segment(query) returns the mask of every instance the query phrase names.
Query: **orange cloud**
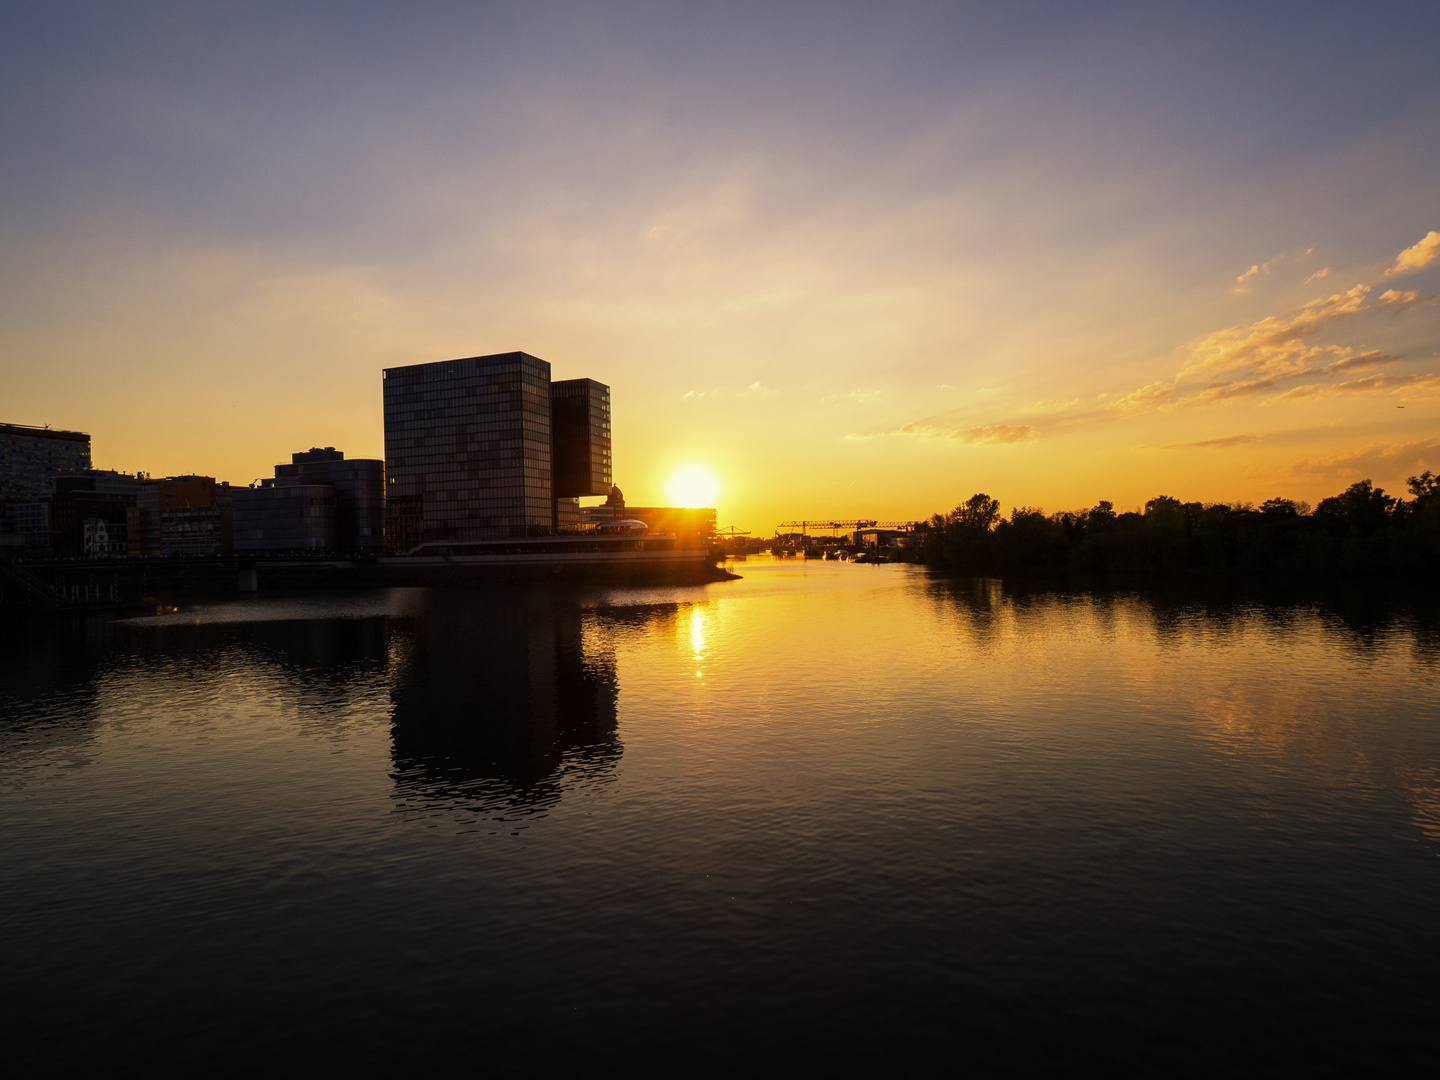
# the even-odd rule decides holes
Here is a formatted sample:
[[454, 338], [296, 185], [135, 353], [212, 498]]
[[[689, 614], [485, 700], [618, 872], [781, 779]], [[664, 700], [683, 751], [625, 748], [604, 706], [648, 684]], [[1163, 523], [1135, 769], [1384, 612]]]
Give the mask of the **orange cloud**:
[[1422, 239], [1414, 245], [1402, 251], [1397, 257], [1395, 265], [1385, 272], [1385, 277], [1395, 276], [1419, 270], [1430, 265], [1440, 257], [1440, 233], [1432, 230]]
[[1314, 335], [1325, 324], [1348, 317], [1363, 310], [1371, 287], [1361, 284], [1347, 291], [1312, 301], [1294, 315], [1287, 318], [1268, 317], [1248, 325], [1228, 328], [1208, 335], [1191, 347], [1191, 358], [1181, 370], [1182, 376], [1206, 372], [1225, 372], [1244, 367], [1262, 375], [1294, 373], [1305, 367], [1320, 351], [1318, 347], [1306, 344], [1305, 339]]
[[883, 432], [879, 434], [905, 434], [957, 442], [964, 444], [1011, 444], [1029, 441], [1036, 437], [1034, 426], [1021, 424], [1005, 424], [981, 425], [963, 428], [946, 428], [923, 423], [908, 423], [892, 432]]
[[1265, 436], [1257, 434], [1242, 434], [1233, 436], [1164, 445], [1154, 448], [1165, 450], [1202, 449], [1225, 449], [1262, 442]]
[[1415, 305], [1431, 304], [1435, 302], [1440, 293], [1434, 293], [1422, 296], [1416, 290], [1408, 290], [1403, 292], [1395, 290], [1387, 290], [1378, 297], [1375, 305], [1377, 309], [1393, 309], [1397, 314], [1402, 310]]
[[1232, 291], [1238, 294], [1244, 294], [1252, 291], [1248, 280], [1261, 273], [1269, 273], [1270, 266], [1268, 263], [1263, 265], [1254, 265], [1236, 278], [1236, 287]]
[[1440, 384], [1440, 373], [1415, 373], [1411, 374], [1383, 374], [1336, 384], [1309, 384], [1297, 387], [1270, 400], [1279, 401], [1312, 397], [1327, 397], [1351, 394], [1430, 388]]
[[1357, 355], [1343, 357], [1323, 367], [1324, 372], [1338, 374], [1373, 370], [1381, 367], [1403, 362], [1403, 357], [1388, 354], [1378, 350], [1371, 350]]

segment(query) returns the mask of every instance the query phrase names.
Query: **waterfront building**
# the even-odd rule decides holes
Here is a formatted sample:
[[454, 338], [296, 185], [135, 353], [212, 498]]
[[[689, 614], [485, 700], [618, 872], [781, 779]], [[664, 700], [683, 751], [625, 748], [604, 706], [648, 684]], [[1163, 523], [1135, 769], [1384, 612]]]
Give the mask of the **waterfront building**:
[[6, 539], [13, 542], [5, 546], [37, 552], [49, 551], [51, 545], [50, 534], [50, 498], [41, 499], [9, 501], [4, 510], [7, 530]]
[[144, 478], [139, 480], [134, 503], [127, 517], [126, 553], [132, 556], [210, 556], [228, 554], [233, 550], [233, 490], [229, 484], [217, 482], [213, 477], [189, 474], [158, 479]]
[[233, 489], [234, 550], [237, 554], [262, 552], [314, 554], [333, 551], [338, 547], [336, 525], [336, 494], [334, 485], [300, 476], [282, 476], [263, 480], [257, 485]]
[[609, 494], [612, 484], [611, 408], [609, 387], [592, 379], [581, 378], [551, 382], [554, 495], [558, 499], [565, 499]]
[[344, 453], [332, 447], [314, 448], [292, 454], [292, 463], [275, 466], [275, 477], [303, 477], [312, 482], [328, 483], [334, 488], [336, 516], [336, 545], [340, 551], [352, 553], [379, 553], [384, 548], [385, 463], [378, 459], [346, 459]]
[[521, 351], [385, 369], [383, 390], [386, 458], [386, 525], [389, 550], [406, 551], [423, 542], [542, 536], [579, 520], [578, 496], [607, 492], [611, 466], [609, 387], [590, 379], [551, 381], [549, 363]]
[[50, 533], [51, 549], [56, 556], [76, 558], [94, 554], [96, 532], [103, 532], [105, 556], [126, 548], [128, 511], [135, 506], [140, 479], [100, 470], [88, 471], [82, 475], [57, 477], [54, 482], [55, 491], [50, 500]]
[[91, 467], [91, 447], [89, 434], [5, 423], [0, 425], [0, 503], [37, 499], [54, 494], [56, 479], [62, 476], [80, 474]]

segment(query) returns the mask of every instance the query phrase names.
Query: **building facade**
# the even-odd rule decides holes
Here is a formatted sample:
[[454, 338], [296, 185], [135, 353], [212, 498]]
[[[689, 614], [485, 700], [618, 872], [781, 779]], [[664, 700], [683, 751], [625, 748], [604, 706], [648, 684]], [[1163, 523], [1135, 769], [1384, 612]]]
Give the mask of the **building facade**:
[[91, 437], [86, 433], [38, 428], [15, 424], [0, 424], [0, 502], [33, 500], [53, 494], [55, 481], [62, 476], [77, 475], [91, 468]]
[[127, 553], [133, 556], [200, 556], [229, 554], [233, 548], [232, 486], [207, 476], [184, 475], [159, 479], [147, 478], [140, 481], [134, 505], [128, 518]]
[[88, 471], [84, 475], [56, 477], [55, 492], [50, 499], [50, 546], [54, 555], [61, 557], [78, 558], [96, 555], [95, 536], [103, 534], [104, 554], [123, 553], [127, 543], [129, 512], [134, 506], [141, 481], [137, 478], [100, 470]]
[[385, 369], [383, 387], [387, 518], [391, 550], [403, 551], [417, 543], [440, 540], [472, 540], [546, 534], [554, 530], [556, 511], [552, 466], [551, 385], [549, 363], [528, 354], [515, 352]]
[[276, 477], [303, 477], [310, 481], [328, 483], [334, 488], [336, 500], [336, 545], [340, 551], [352, 553], [378, 553], [384, 548], [385, 522], [385, 462], [378, 459], [346, 459], [343, 452], [330, 447], [293, 453], [291, 464], [275, 466]]
[[587, 378], [551, 382], [554, 495], [557, 500], [608, 494], [613, 483], [612, 460], [610, 389], [606, 385]]
[[288, 476], [264, 480], [257, 486], [233, 489], [233, 541], [235, 554], [264, 552], [310, 554], [334, 551], [338, 545], [336, 526], [336, 494], [332, 484], [311, 481], [304, 477]]
[[384, 548], [385, 463], [377, 459], [348, 459], [332, 446], [293, 453], [291, 463], [275, 465], [275, 477], [248, 488], [234, 490], [234, 545], [236, 552], [259, 552], [377, 554]]

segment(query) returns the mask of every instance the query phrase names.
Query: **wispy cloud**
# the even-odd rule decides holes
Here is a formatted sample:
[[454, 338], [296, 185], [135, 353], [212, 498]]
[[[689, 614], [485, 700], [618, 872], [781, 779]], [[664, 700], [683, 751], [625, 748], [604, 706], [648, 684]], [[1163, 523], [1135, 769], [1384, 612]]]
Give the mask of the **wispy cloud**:
[[1268, 317], [1247, 325], [1228, 328], [1208, 335], [1191, 346], [1189, 359], [1182, 368], [1181, 376], [1246, 368], [1258, 374], [1285, 374], [1301, 369], [1321, 351], [1306, 341], [1327, 324], [1349, 317], [1365, 309], [1370, 286], [1359, 284], [1345, 292], [1314, 300], [1289, 317]]
[[1440, 386], [1440, 373], [1414, 373], [1410, 374], [1382, 374], [1340, 383], [1328, 384], [1308, 384], [1297, 387], [1269, 401], [1281, 401], [1301, 398], [1324, 397], [1391, 391], [1427, 389]]
[[1359, 354], [1345, 356], [1324, 366], [1321, 370], [1327, 373], [1340, 374], [1367, 371], [1403, 362], [1403, 357], [1392, 355], [1379, 350], [1370, 350]]
[[949, 427], [920, 422], [905, 424], [895, 429], [856, 434], [848, 436], [853, 439], [869, 439], [887, 436], [907, 436], [970, 445], [999, 444], [1013, 444], [1031, 441], [1038, 436], [1033, 425], [1019, 424], [996, 424], [965, 427]]
[[1416, 244], [1400, 252], [1394, 265], [1384, 273], [1387, 278], [1423, 269], [1440, 258], [1440, 232], [1432, 230]]
[[1433, 293], [1421, 296], [1416, 290], [1399, 291], [1395, 290], [1387, 290], [1378, 297], [1375, 305], [1377, 309], [1389, 309], [1397, 313], [1409, 307], [1435, 303], [1440, 293]]
[[774, 388], [766, 387], [758, 380], [744, 387], [733, 391], [725, 387], [716, 387], [704, 390], [689, 390], [683, 396], [684, 400], [696, 400], [726, 396], [758, 396], [765, 397], [772, 396], [777, 392]]
[[1325, 267], [1310, 275], [1302, 284], [1309, 284], [1310, 282], [1322, 279], [1328, 276], [1332, 271], [1330, 267]]
[[1143, 449], [1176, 450], [1195, 449], [1225, 449], [1262, 442], [1265, 436], [1257, 434], [1240, 434], [1232, 436], [1141, 448]]
[[1387, 290], [1370, 303], [1371, 285], [1358, 284], [1348, 290], [1313, 300], [1289, 315], [1271, 317], [1208, 334], [1191, 345], [1180, 371], [1173, 379], [1152, 382], [1113, 400], [1110, 407], [1122, 413], [1137, 413], [1216, 404], [1275, 391], [1285, 382], [1309, 381], [1267, 401], [1295, 400], [1384, 390], [1428, 388], [1436, 377], [1427, 374], [1397, 375], [1333, 384], [1326, 381], [1330, 377], [1368, 371], [1403, 362], [1404, 358], [1375, 349], [1356, 352], [1352, 346], [1316, 343], [1313, 339], [1330, 324], [1362, 314], [1389, 311], [1396, 314], [1413, 306], [1435, 302], [1439, 294], [1421, 295], [1415, 291]]
[[1268, 274], [1270, 270], [1270, 263], [1251, 265], [1248, 270], [1237, 276], [1235, 289], [1231, 290], [1238, 294], [1244, 294], [1252, 292], [1251, 279], [1262, 273]]

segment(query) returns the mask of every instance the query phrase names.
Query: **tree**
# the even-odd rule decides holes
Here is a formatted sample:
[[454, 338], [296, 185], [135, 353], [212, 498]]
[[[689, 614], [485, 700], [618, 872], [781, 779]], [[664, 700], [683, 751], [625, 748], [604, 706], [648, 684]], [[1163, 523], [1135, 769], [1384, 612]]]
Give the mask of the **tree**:
[[1407, 479], [1408, 490], [1414, 498], [1417, 508], [1433, 503], [1440, 503], [1440, 475], [1432, 475], [1431, 471], [1427, 470], [1418, 476], [1412, 476]]
[[954, 525], [968, 532], [989, 532], [1000, 518], [1000, 502], [982, 493], [973, 494], [967, 501], [957, 506], [950, 516]]
[[1268, 500], [1260, 505], [1260, 512], [1265, 519], [1278, 519], [1293, 518], [1299, 516], [1299, 509], [1295, 501], [1283, 498], [1277, 497]]
[[1369, 479], [1353, 484], [1341, 494], [1322, 500], [1315, 510], [1315, 517], [1325, 522], [1335, 534], [1341, 535], [1348, 533], [1370, 536], [1382, 531], [1390, 524], [1397, 500], [1385, 494], [1383, 489], [1375, 488]]
[[1107, 531], [1115, 525], [1117, 515], [1116, 514], [1112, 502], [1108, 500], [1100, 500], [1095, 506], [1085, 513], [1084, 517], [1086, 530], [1090, 532], [1100, 532]]

